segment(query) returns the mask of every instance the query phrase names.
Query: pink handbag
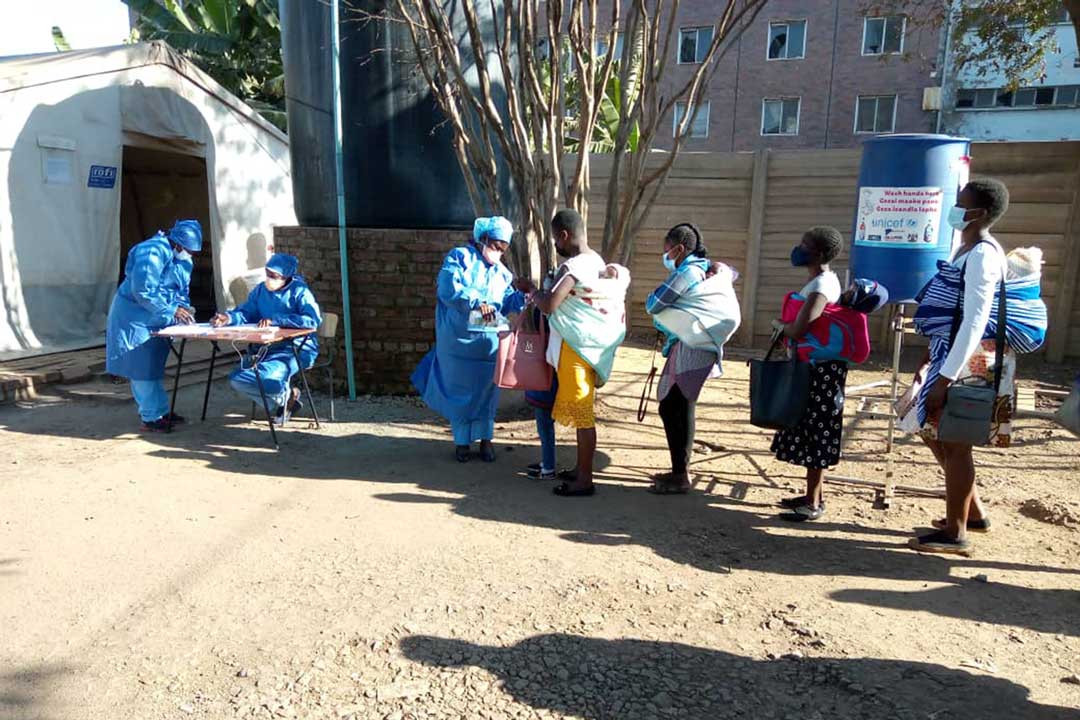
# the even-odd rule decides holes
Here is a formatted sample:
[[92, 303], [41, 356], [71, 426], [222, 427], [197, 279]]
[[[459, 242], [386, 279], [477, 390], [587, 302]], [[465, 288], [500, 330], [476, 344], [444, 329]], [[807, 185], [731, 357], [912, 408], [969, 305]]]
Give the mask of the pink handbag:
[[495, 368], [494, 382], [499, 388], [519, 390], [546, 391], [551, 387], [553, 370], [546, 360], [547, 334], [543, 321], [539, 322], [539, 330], [525, 330], [524, 325], [527, 313], [531, 313], [531, 308], [526, 308], [516, 319], [510, 331], [500, 333]]

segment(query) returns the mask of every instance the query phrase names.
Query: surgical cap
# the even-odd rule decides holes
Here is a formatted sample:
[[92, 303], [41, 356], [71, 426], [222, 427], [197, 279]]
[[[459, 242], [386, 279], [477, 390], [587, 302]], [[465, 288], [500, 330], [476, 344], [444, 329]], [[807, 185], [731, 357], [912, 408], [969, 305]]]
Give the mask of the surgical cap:
[[178, 220], [167, 234], [170, 240], [179, 245], [189, 252], [199, 252], [202, 246], [203, 236], [201, 225], [197, 220]]
[[286, 278], [295, 276], [298, 269], [299, 263], [298, 259], [292, 255], [281, 253], [274, 253], [269, 259], [266, 264], [266, 269], [270, 270], [277, 273]]
[[477, 218], [474, 222], [473, 235], [474, 240], [478, 242], [486, 240], [492, 240], [510, 243], [513, 233], [513, 227], [509, 220], [501, 216], [495, 216], [490, 218]]

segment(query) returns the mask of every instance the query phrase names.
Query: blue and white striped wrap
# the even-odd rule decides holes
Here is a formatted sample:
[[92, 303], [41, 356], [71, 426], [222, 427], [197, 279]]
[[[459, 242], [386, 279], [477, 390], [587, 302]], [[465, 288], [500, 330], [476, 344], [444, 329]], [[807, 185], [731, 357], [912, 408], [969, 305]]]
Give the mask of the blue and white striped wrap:
[[[1044, 344], [1048, 323], [1047, 308], [1040, 296], [1040, 274], [1035, 273], [1025, 277], [1007, 280], [1005, 284], [1006, 306], [1006, 322], [1005, 335], [1008, 344], [1016, 353], [1032, 353]], [[938, 262], [938, 274], [925, 286], [916, 299], [919, 305], [913, 320], [916, 329], [920, 334], [932, 338], [944, 338], [946, 353], [949, 345], [948, 340], [957, 306], [962, 270], [943, 260]], [[988, 324], [982, 335], [982, 339], [994, 339], [997, 332], [998, 294], [996, 290]]]

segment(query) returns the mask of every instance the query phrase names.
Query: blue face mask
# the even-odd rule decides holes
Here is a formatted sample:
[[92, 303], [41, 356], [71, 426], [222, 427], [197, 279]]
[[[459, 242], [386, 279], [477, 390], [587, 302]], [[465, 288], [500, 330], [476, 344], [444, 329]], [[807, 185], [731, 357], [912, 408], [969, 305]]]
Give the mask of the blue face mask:
[[967, 210], [959, 206], [954, 206], [949, 209], [947, 217], [948, 224], [956, 231], [961, 232], [967, 228], [971, 224], [972, 220], [965, 220]]
[[810, 264], [812, 255], [800, 245], [793, 248], [791, 254], [791, 262], [794, 267], [804, 267]]
[[662, 262], [664, 266], [669, 272], [674, 272], [677, 268], [677, 264], [668, 254], [669, 251], [662, 253]]

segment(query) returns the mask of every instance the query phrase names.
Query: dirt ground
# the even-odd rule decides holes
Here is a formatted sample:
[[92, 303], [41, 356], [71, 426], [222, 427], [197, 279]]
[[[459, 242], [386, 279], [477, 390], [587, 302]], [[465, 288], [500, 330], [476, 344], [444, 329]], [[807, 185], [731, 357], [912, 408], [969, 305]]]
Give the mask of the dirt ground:
[[[614, 379], [601, 393], [599, 492], [593, 498], [561, 499], [520, 472], [538, 457], [534, 428], [525, 416], [498, 424], [498, 463], [454, 463], [448, 430], [412, 399], [367, 399], [338, 406], [338, 422], [317, 429], [300, 420], [282, 432], [282, 451], [270, 450], [266, 428], [247, 422], [247, 404], [218, 384], [208, 419], [169, 435], [139, 435], [127, 391], [102, 384], [71, 386], [33, 403], [0, 408], [0, 718], [9, 719], [294, 718], [751, 718], [947, 720], [965, 718], [1080, 718], [1080, 440], [1044, 421], [1019, 420], [1011, 450], [977, 451], [978, 475], [994, 521], [993, 533], [976, 537], [972, 558], [921, 556], [905, 548], [909, 536], [943, 513], [942, 500], [900, 495], [889, 511], [873, 509], [871, 489], [829, 485], [827, 515], [819, 522], [792, 526], [777, 520], [775, 502], [802, 485], [801, 469], [775, 462], [767, 452], [770, 434], [747, 423], [747, 367], [729, 357], [724, 378], [710, 382], [699, 406], [698, 437], [714, 447], [696, 456], [697, 489], [686, 497], [654, 497], [645, 492], [645, 477], [666, 464], [662, 429], [654, 409], [642, 425], [633, 417], [649, 357], [644, 350], [623, 349]], [[866, 421], [849, 431], [841, 474], [879, 479], [885, 473], [883, 421]], [[942, 481], [928, 451], [905, 437], [896, 448], [898, 482], [930, 488]], [[202, 390], [184, 390], [178, 410], [193, 417]], [[884, 375], [863, 369], [849, 376], [849, 387]]]

